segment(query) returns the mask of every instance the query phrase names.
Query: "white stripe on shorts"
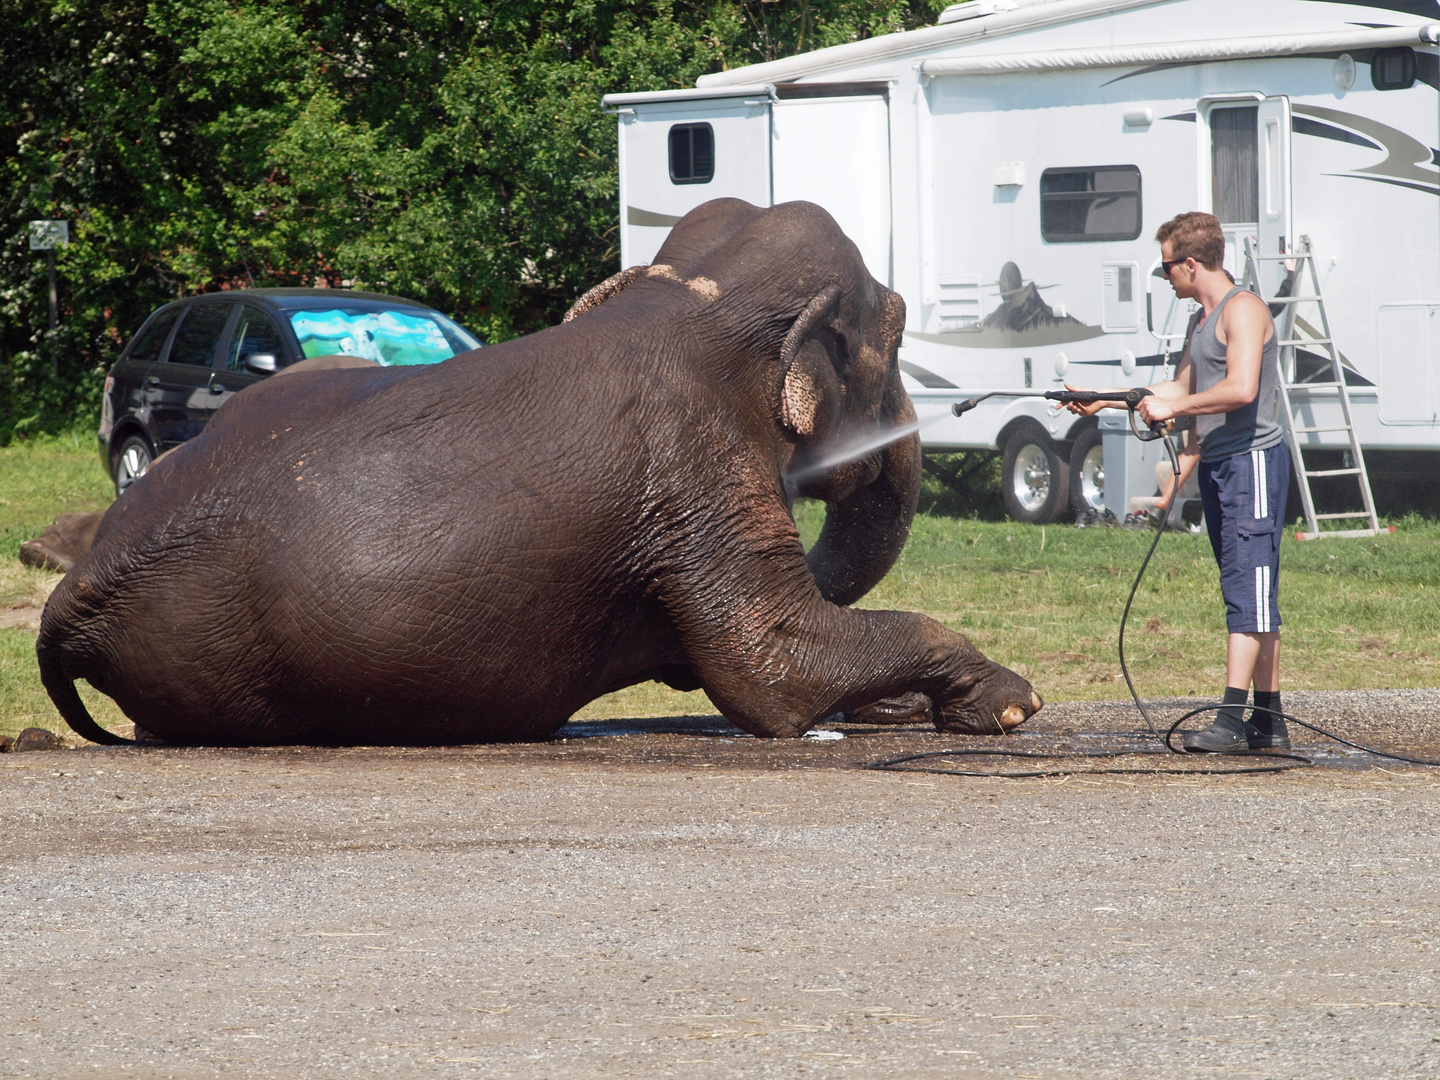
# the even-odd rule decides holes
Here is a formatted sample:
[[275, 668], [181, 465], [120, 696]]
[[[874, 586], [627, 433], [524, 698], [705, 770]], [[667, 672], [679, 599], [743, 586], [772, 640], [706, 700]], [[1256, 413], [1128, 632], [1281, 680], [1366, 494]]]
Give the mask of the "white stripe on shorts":
[[1251, 450], [1253, 478], [1253, 516], [1257, 519], [1268, 518], [1268, 497], [1267, 474], [1264, 451], [1258, 450]]
[[1268, 633], [1271, 629], [1269, 614], [1270, 568], [1268, 564], [1255, 567], [1256, 619], [1257, 633]]

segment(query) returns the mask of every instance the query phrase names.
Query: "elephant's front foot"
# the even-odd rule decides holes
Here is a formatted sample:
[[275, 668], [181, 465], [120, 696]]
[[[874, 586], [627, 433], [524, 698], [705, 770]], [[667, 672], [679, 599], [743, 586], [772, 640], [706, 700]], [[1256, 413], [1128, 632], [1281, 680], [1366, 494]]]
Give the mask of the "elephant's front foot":
[[935, 725], [941, 731], [981, 735], [1001, 735], [1019, 726], [1043, 707], [1044, 702], [1028, 681], [1003, 666], [988, 662], [989, 671], [962, 696], [936, 710]]

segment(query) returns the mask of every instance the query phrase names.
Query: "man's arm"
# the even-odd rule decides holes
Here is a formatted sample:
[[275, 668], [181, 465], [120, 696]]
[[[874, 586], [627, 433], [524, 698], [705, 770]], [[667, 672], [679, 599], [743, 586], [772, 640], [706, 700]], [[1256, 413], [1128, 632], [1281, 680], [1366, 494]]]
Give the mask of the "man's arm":
[[1224, 309], [1218, 330], [1225, 334], [1226, 354], [1226, 377], [1207, 391], [1176, 396], [1158, 393], [1142, 400], [1137, 410], [1147, 424], [1179, 417], [1230, 413], [1254, 401], [1258, 393], [1261, 361], [1266, 335], [1272, 325], [1268, 309], [1259, 298], [1248, 292], [1241, 292]]
[[[1174, 378], [1147, 386], [1153, 395], [1173, 400], [1189, 395], [1193, 392], [1193, 372], [1190, 360], [1190, 336], [1188, 332], [1186, 341]], [[1104, 408], [1128, 408], [1123, 402], [1096, 402], [1088, 405], [1071, 403], [1065, 406], [1071, 412], [1081, 416], [1092, 416]], [[1066, 382], [1066, 389], [1072, 391], [1085, 391], [1097, 388], [1074, 386]]]

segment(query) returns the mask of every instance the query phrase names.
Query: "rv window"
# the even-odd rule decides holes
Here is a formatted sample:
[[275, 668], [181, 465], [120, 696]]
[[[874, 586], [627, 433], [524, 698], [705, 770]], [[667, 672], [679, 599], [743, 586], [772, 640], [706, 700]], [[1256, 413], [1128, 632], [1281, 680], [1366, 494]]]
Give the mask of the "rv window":
[[708, 183], [714, 176], [714, 149], [713, 128], [707, 123], [673, 125], [669, 131], [669, 160], [670, 178], [675, 184]]
[[1408, 89], [1414, 84], [1416, 72], [1416, 60], [1414, 50], [1406, 47], [1376, 51], [1371, 62], [1372, 85], [1378, 90]]
[[1223, 224], [1258, 222], [1259, 180], [1257, 146], [1257, 127], [1258, 107], [1254, 106], [1213, 108], [1209, 114], [1212, 166], [1212, 203], [1215, 214]]
[[1142, 230], [1141, 173], [1134, 165], [1043, 170], [1040, 183], [1042, 237], [1048, 242], [1090, 242], [1137, 239]]

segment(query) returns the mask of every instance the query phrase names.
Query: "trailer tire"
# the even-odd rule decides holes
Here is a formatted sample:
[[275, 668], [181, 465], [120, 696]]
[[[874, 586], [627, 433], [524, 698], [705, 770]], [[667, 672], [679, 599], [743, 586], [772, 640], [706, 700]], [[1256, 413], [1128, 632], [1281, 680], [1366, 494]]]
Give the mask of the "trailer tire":
[[1035, 524], [1045, 524], [1053, 520], [1068, 507], [1070, 486], [1068, 462], [1042, 427], [1034, 421], [1026, 421], [1016, 425], [1005, 440], [1001, 480], [1002, 498], [1007, 512], [1018, 521]]
[[1090, 510], [1104, 513], [1104, 470], [1102, 434], [1098, 428], [1091, 427], [1080, 432], [1075, 439], [1069, 461], [1070, 479], [1069, 501], [1073, 513], [1078, 517]]

